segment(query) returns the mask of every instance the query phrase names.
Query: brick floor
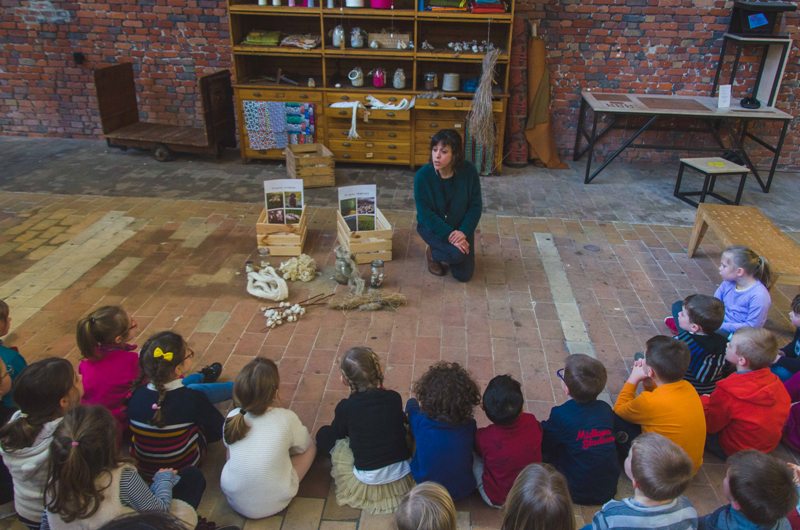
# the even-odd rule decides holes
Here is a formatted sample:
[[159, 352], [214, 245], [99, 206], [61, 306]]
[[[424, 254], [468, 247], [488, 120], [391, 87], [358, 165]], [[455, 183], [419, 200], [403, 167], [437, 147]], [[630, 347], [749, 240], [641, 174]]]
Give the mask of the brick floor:
[[[609, 368], [608, 394], [613, 400], [625, 380], [630, 357], [652, 335], [666, 332], [661, 321], [673, 301], [692, 292], [712, 292], [718, 283], [716, 264], [720, 250], [713, 237], [704, 242], [695, 260], [685, 257], [689, 228], [681, 226], [484, 215], [476, 242], [479, 257], [475, 278], [467, 284], [426, 274], [422, 244], [413, 231], [413, 212], [393, 210], [384, 212], [395, 227], [393, 261], [386, 263], [386, 290], [403, 292], [409, 303], [395, 312], [346, 313], [315, 306], [298, 322], [267, 331], [258, 310], [266, 304], [245, 294], [243, 264], [248, 258], [257, 260], [254, 225], [260, 205], [244, 203], [0, 192], [0, 294], [11, 304], [13, 328], [5, 342], [18, 346], [29, 361], [57, 354], [76, 362], [79, 358], [73, 335], [75, 319], [102, 304], [121, 304], [139, 321], [139, 342], [152, 333], [169, 327], [186, 336], [198, 355], [198, 363], [223, 362], [228, 380], [256, 354], [277, 360], [281, 373], [280, 397], [312, 431], [331, 420], [335, 404], [346, 395], [336, 368], [337, 357], [352, 345], [368, 345], [378, 352], [386, 366], [386, 384], [408, 398], [412, 382], [434, 361], [442, 359], [464, 362], [482, 386], [495, 374], [509, 373], [522, 380], [528, 410], [545, 420], [552, 406], [565, 400], [553, 374], [570, 351], [591, 351]], [[228, 508], [215, 480], [224, 462], [224, 450], [217, 444], [203, 466], [210, 483], [200, 511], [219, 523], [244, 524], [244, 528], [387, 528], [387, 520], [334, 504], [326, 465], [320, 460], [301, 486], [300, 495], [285, 512], [266, 520], [245, 522]], [[311, 212], [306, 250], [317, 262], [322, 273], [312, 283], [290, 283], [290, 301], [344, 289], [331, 280], [335, 226], [332, 208], [316, 207]], [[720, 487], [725, 466], [710, 456], [688, 491], [702, 514], [723, 503]], [[461, 528], [497, 528], [501, 516], [474, 496], [458, 504]], [[797, 288], [776, 287], [768, 327], [789, 337], [788, 305]], [[577, 507], [579, 522], [589, 520], [597, 507]], [[630, 482], [620, 479], [620, 496], [630, 492]], [[795, 458], [782, 448], [777, 453], [787, 459]], [[487, 419], [478, 411], [479, 425]]]

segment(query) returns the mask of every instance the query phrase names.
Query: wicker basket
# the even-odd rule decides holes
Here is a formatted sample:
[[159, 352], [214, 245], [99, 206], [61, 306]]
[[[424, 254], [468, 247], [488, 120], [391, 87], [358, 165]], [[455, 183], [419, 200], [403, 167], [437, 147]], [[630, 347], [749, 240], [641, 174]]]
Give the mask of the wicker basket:
[[380, 48], [389, 49], [398, 49], [398, 44], [403, 42], [404, 46], [400, 49], [406, 49], [410, 41], [410, 33], [397, 33], [382, 31], [378, 33], [368, 33], [368, 43], [377, 42]]
[[304, 188], [335, 186], [335, 175], [334, 170], [335, 166], [333, 153], [323, 144], [300, 144], [287, 146], [284, 151], [288, 178], [302, 178]]

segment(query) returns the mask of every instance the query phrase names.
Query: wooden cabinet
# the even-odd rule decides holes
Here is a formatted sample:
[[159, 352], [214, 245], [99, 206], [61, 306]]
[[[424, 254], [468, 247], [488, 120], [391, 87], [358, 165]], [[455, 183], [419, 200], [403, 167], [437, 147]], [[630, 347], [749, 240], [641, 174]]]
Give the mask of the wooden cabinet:
[[[502, 50], [496, 67], [493, 109], [497, 122], [497, 141], [494, 160], [496, 172], [501, 169], [504, 124], [508, 103], [512, 26], [514, 6], [511, 0], [508, 13], [494, 14], [418, 11], [416, 0], [392, 0], [391, 9], [341, 8], [344, 0], [334, 0], [336, 7], [318, 7], [258, 6], [256, 0], [228, 0], [235, 77], [235, 96], [243, 159], [283, 159], [282, 149], [256, 149], [250, 137], [259, 135], [261, 131], [247, 131], [253, 120], [245, 120], [245, 102], [290, 102], [313, 105], [313, 129], [317, 142], [327, 144], [337, 161], [417, 166], [428, 162], [431, 136], [440, 129], [453, 128], [465, 138], [467, 113], [471, 110], [473, 93], [465, 91], [464, 82], [479, 79], [484, 54], [467, 49], [457, 52], [447, 45], [461, 41], [488, 41]], [[358, 109], [356, 119], [357, 138], [349, 138], [353, 108], [330, 105], [360, 101], [367, 106], [370, 95], [387, 104], [396, 104], [416, 97], [414, 107], [408, 110]], [[319, 37], [320, 45], [309, 49], [279, 46], [274, 37], [279, 33], [282, 38], [289, 34], [303, 34]], [[450, 92], [441, 92], [445, 74], [458, 74], [462, 83]], [[363, 73], [363, 86], [354, 86], [347, 74], [359, 67]], [[401, 89], [393, 88], [393, 75], [401, 68], [407, 81]], [[379, 88], [373, 85], [373, 73], [380, 69], [385, 73], [385, 84]], [[344, 40], [334, 47], [333, 36], [339, 26], [344, 30]], [[352, 47], [351, 36], [354, 31], [363, 39], [363, 47]], [[426, 89], [426, 77], [436, 79], [436, 89]], [[402, 46], [410, 40], [415, 44], [413, 48]], [[422, 49], [423, 41], [434, 48]]]

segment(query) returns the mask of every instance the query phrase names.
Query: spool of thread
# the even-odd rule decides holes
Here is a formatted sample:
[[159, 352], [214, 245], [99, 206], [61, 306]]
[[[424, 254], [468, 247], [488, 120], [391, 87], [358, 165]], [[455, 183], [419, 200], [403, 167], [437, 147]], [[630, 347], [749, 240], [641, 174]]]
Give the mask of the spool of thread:
[[454, 92], [458, 91], [460, 86], [460, 75], [457, 73], [446, 73], [443, 75], [442, 88], [443, 91]]

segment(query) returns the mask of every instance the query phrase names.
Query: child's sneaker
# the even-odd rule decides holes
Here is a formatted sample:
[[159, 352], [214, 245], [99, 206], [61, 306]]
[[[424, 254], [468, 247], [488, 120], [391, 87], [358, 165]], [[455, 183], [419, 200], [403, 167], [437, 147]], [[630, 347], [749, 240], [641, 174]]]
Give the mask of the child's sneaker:
[[669, 330], [676, 336], [679, 334], [678, 330], [674, 317], [671, 316], [664, 319], [664, 323]]
[[200, 371], [204, 378], [203, 383], [213, 383], [217, 381], [221, 375], [223, 368], [221, 363], [216, 362], [202, 368]]

